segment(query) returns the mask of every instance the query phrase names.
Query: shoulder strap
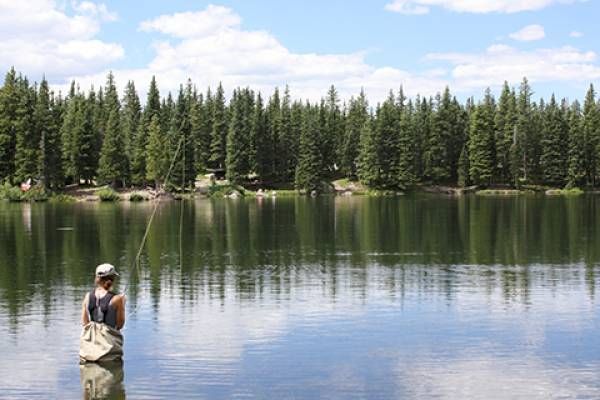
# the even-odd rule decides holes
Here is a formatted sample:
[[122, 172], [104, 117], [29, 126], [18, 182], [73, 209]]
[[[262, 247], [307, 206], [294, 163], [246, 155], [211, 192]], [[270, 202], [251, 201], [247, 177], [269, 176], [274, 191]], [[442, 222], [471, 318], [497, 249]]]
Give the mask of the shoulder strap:
[[88, 303], [87, 307], [91, 322], [92, 321], [94, 321], [94, 311], [96, 307], [96, 303], [95, 288], [89, 292], [88, 299]]

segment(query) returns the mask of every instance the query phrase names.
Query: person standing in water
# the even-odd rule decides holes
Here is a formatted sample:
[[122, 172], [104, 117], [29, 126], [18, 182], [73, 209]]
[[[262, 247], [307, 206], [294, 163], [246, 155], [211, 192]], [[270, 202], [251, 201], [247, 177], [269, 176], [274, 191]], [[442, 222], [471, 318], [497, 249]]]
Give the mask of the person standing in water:
[[117, 294], [111, 291], [114, 281], [119, 275], [114, 266], [107, 264], [101, 264], [96, 268], [95, 281], [95, 288], [88, 293], [83, 300], [81, 322], [83, 326], [80, 343], [80, 362], [98, 362], [118, 360], [122, 358], [123, 337], [120, 331], [125, 323], [125, 296]]
[[96, 268], [95, 283], [95, 288], [85, 296], [82, 309], [82, 325], [84, 326], [91, 322], [103, 323], [117, 330], [122, 329], [125, 323], [125, 299], [124, 295], [118, 295], [111, 291], [114, 281], [119, 275], [113, 265], [109, 264], [101, 264]]

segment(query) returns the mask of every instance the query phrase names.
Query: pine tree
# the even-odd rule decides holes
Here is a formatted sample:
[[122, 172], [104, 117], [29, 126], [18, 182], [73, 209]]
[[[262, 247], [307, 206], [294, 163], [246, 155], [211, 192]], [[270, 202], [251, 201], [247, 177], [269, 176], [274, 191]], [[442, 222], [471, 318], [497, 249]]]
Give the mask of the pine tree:
[[433, 115], [432, 128], [426, 142], [425, 159], [425, 176], [429, 178], [433, 183], [442, 183], [450, 180], [452, 176], [449, 149], [449, 140], [453, 131], [453, 123], [455, 116], [452, 104], [452, 99], [448, 88], [446, 88], [442, 97], [439, 93], [436, 97], [436, 111]]
[[516, 120], [516, 97], [514, 91], [511, 90], [507, 82], [505, 82], [503, 88], [499, 101], [495, 118], [495, 144], [496, 164], [495, 179], [497, 183], [507, 184], [511, 184], [515, 181], [511, 175], [510, 161], [510, 150], [513, 143]]
[[[129, 81], [126, 86], [123, 102], [122, 113], [122, 119], [121, 123], [125, 147], [125, 154], [129, 164], [128, 169], [132, 174], [132, 181], [133, 179], [133, 162], [135, 150], [135, 146], [137, 143], [137, 136], [140, 130], [141, 116], [141, 104], [133, 81]], [[139, 170], [135, 172], [139, 179]], [[139, 181], [134, 183], [140, 183]]]
[[194, 138], [195, 144], [195, 161], [196, 165], [195, 167], [198, 172], [203, 172], [207, 170], [210, 153], [210, 139], [211, 127], [210, 116], [207, 111], [208, 107], [207, 107], [202, 94], [200, 94], [192, 104], [190, 113], [191, 133]]
[[11, 68], [5, 76], [4, 85], [0, 90], [0, 182], [5, 181], [12, 182], [15, 169], [15, 165], [16, 129], [15, 123], [17, 119], [17, 110], [19, 95], [17, 84], [17, 77], [14, 68]]
[[61, 154], [63, 167], [63, 171], [68, 180], [76, 183], [80, 183], [75, 176], [76, 174], [75, 157], [76, 153], [75, 140], [76, 130], [82, 123], [81, 119], [82, 115], [81, 109], [83, 105], [84, 100], [82, 95], [76, 91], [75, 82], [72, 82], [68, 96], [66, 100], [65, 111], [62, 126], [61, 124], [60, 133], [62, 149]]
[[544, 112], [544, 120], [542, 138], [542, 155], [540, 161], [543, 172], [544, 183], [563, 187], [566, 183], [568, 170], [568, 126], [565, 120], [563, 108], [558, 105], [553, 94], [550, 101]]
[[534, 158], [535, 149], [533, 147], [533, 143], [535, 136], [535, 131], [531, 101], [532, 92], [527, 79], [523, 79], [520, 88], [517, 103], [517, 118], [515, 131], [515, 135], [511, 149], [511, 174], [516, 183], [531, 181], [532, 177], [532, 166]]
[[426, 173], [426, 165], [427, 161], [425, 148], [426, 149], [427, 143], [432, 131], [433, 118], [432, 101], [425, 98], [421, 99], [418, 95], [415, 104], [415, 111], [412, 128], [413, 134], [413, 141], [415, 148], [415, 166], [414, 170], [417, 177], [417, 180], [422, 181], [427, 178]]
[[161, 125], [159, 116], [155, 114], [151, 118], [148, 127], [148, 137], [146, 163], [147, 161], [146, 176], [146, 180], [153, 182], [158, 189], [163, 182], [166, 176], [169, 165], [168, 155], [165, 149], [167, 142], [166, 138], [161, 131]]
[[341, 146], [343, 135], [343, 127], [342, 114], [339, 105], [339, 97], [336, 88], [332, 85], [328, 92], [324, 110], [325, 112], [325, 121], [324, 128], [321, 132], [320, 144], [324, 167], [332, 174], [336, 168], [337, 161], [341, 156], [342, 150]]
[[120, 121], [120, 104], [112, 73], [109, 73], [107, 80], [105, 99], [105, 107], [108, 113], [108, 118], [105, 126], [105, 130], [99, 162], [98, 173], [98, 178], [101, 183], [108, 183], [115, 187], [119, 185], [125, 186], [128, 179], [128, 168], [129, 164], [126, 153], [124, 155], [125, 141]]
[[97, 144], [99, 140], [98, 136], [99, 131], [95, 124], [97, 120], [95, 116], [97, 104], [94, 90], [92, 88], [88, 95], [87, 101], [82, 100], [77, 112], [76, 125], [74, 128], [74, 133], [72, 140], [74, 144], [72, 150], [74, 153], [72, 157], [74, 161], [75, 175], [79, 180], [83, 179], [87, 184], [91, 184], [97, 173], [99, 159], [98, 158]]
[[379, 139], [377, 131], [374, 127], [374, 118], [372, 114], [362, 128], [360, 139], [360, 148], [357, 169], [359, 180], [368, 187], [378, 187], [381, 181], [380, 177], [379, 154]]
[[268, 134], [268, 122], [266, 113], [264, 108], [261, 94], [259, 92], [255, 105], [251, 125], [251, 152], [249, 156], [250, 160], [251, 170], [257, 174], [260, 180], [264, 182], [269, 179], [272, 169], [272, 156], [271, 147], [272, 143], [269, 139]]
[[30, 86], [27, 78], [21, 78], [18, 83], [19, 101], [16, 111], [15, 131], [16, 135], [15, 160], [16, 165], [15, 178], [17, 182], [22, 182], [30, 178], [37, 178], [39, 170], [38, 165], [40, 154], [40, 142], [41, 138], [39, 132], [36, 128], [33, 116], [36, 102], [36, 90]]
[[300, 141], [299, 157], [295, 175], [295, 185], [298, 190], [303, 190], [309, 193], [314, 191], [319, 192], [321, 184], [321, 180], [323, 172], [323, 168], [321, 150], [319, 147], [319, 142], [321, 135], [319, 131], [318, 109], [307, 104], [305, 109], [305, 113]]
[[283, 100], [281, 105], [280, 114], [279, 139], [277, 143], [276, 160], [276, 169], [278, 176], [278, 180], [282, 182], [289, 182], [294, 179], [295, 169], [297, 161], [295, 150], [297, 151], [297, 138], [292, 128], [292, 121], [291, 98], [289, 89], [286, 85]]
[[168, 159], [172, 160], [173, 164], [173, 169], [169, 179], [169, 183], [182, 187], [191, 185], [195, 179], [195, 168], [194, 155], [195, 151], [194, 138], [192, 134], [190, 117], [189, 113], [192, 101], [191, 96], [191, 83], [185, 89], [181, 86], [172, 116], [168, 136]]
[[475, 110], [472, 114], [469, 141], [469, 174], [470, 178], [474, 184], [486, 186], [490, 184], [493, 176], [494, 168], [493, 156], [494, 148], [494, 100], [488, 88], [483, 102], [477, 106]]
[[342, 162], [341, 167], [346, 177], [353, 179], [357, 179], [357, 165], [359, 150], [359, 145], [361, 132], [368, 118], [368, 113], [367, 109], [368, 105], [364, 91], [362, 89], [359, 97], [355, 99], [353, 97], [350, 101], [344, 140], [342, 156], [341, 158]]
[[40, 134], [40, 144], [39, 159], [37, 163], [39, 170], [38, 174], [42, 183], [46, 189], [58, 189], [63, 186], [60, 177], [62, 168], [60, 154], [60, 139], [57, 126], [54, 122], [54, 117], [52, 111], [55, 103], [51, 99], [48, 84], [46, 79], [42, 79], [39, 88], [34, 114], [35, 130]]
[[131, 168], [132, 182], [136, 185], [143, 185], [146, 181], [146, 150], [149, 133], [148, 133], [150, 122], [154, 116], [159, 117], [160, 113], [160, 95], [155, 77], [153, 75], [149, 88], [147, 96], [146, 105], [143, 112], [140, 123], [138, 125], [138, 130], [133, 143], [133, 147], [131, 150]]
[[122, 139], [121, 130], [118, 111], [114, 109], [110, 111], [101, 153], [99, 162], [98, 177], [100, 183], [110, 184], [114, 187], [120, 186], [125, 186], [126, 182], [126, 160], [123, 154], [124, 143]]
[[398, 146], [398, 187], [404, 189], [413, 185], [418, 181], [414, 170], [415, 164], [415, 148], [412, 115], [412, 105], [405, 107], [402, 102], [399, 108], [400, 113]]
[[225, 103], [225, 99], [223, 87], [220, 83], [214, 99], [212, 114], [213, 121], [211, 137], [211, 149], [210, 162], [212, 167], [218, 169], [225, 167], [226, 145], [226, 140], [228, 129], [228, 124]]
[[569, 130], [568, 175], [568, 179], [567, 188], [583, 187], [586, 183], [586, 152], [584, 132], [583, 121], [580, 105], [576, 100], [572, 105], [569, 111]]
[[599, 161], [600, 159], [597, 155], [598, 146], [600, 145], [600, 112], [596, 103], [596, 93], [593, 85], [590, 86], [585, 98], [583, 112], [583, 131], [585, 146], [585, 168], [588, 185], [595, 187]]
[[50, 125], [45, 135], [41, 149], [43, 156], [40, 162], [40, 166], [46, 187], [52, 190], [59, 190], [63, 189], [65, 181], [64, 172], [62, 161], [62, 146], [60, 130], [61, 129], [64, 113], [64, 102], [60, 93], [56, 98], [52, 92], [50, 98], [50, 116], [51, 120]]
[[459, 158], [458, 169], [458, 178], [457, 182], [459, 187], [467, 187], [470, 183], [469, 168], [470, 170], [469, 162], [468, 143], [464, 145]]
[[250, 171], [250, 155], [251, 119], [254, 104], [253, 97], [253, 93], [248, 89], [236, 91], [230, 105], [231, 113], [230, 127], [227, 139], [227, 153], [226, 162], [227, 178], [231, 183], [238, 184], [242, 182], [248, 175]]
[[300, 101], [296, 101], [291, 105], [290, 127], [284, 142], [287, 143], [289, 158], [287, 164], [287, 169], [288, 173], [286, 182], [290, 182], [294, 180], [295, 172], [298, 162], [298, 157], [304, 112], [304, 106]]
[[380, 181], [379, 186], [383, 189], [394, 189], [400, 187], [399, 179], [401, 174], [400, 167], [400, 154], [405, 154], [406, 152], [400, 148], [400, 120], [395, 98], [392, 91], [377, 111], [375, 127], [377, 133], [375, 137], [379, 140], [377, 144], [378, 150], [378, 163], [380, 167]]
[[281, 102], [279, 90], [277, 87], [271, 97], [270, 97], [266, 112], [266, 134], [263, 139], [264, 139], [263, 146], [261, 151], [265, 152], [265, 156], [263, 160], [265, 169], [263, 177], [263, 180], [268, 181], [277, 181], [279, 177], [278, 176], [277, 165], [278, 159], [277, 152], [280, 147], [281, 131]]

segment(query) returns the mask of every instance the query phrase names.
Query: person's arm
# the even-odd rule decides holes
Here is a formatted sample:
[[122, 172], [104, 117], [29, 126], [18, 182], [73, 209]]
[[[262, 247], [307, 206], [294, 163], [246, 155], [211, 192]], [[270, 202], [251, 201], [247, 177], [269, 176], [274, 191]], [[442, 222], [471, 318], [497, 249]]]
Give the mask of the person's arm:
[[90, 322], [89, 317], [88, 311], [89, 293], [87, 293], [84, 298], [82, 306], [82, 312], [81, 321], [83, 326], [85, 326]]
[[116, 327], [118, 330], [122, 329], [125, 323], [125, 305], [126, 301], [124, 295], [118, 295], [114, 297], [112, 301], [113, 305], [116, 309], [117, 313], [116, 318]]

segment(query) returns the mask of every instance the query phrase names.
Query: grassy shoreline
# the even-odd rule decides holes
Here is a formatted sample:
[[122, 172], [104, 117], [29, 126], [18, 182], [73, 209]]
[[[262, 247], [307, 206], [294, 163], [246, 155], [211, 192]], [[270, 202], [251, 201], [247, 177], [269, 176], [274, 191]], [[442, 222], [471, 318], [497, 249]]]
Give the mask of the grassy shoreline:
[[[121, 201], [140, 202], [159, 200], [175, 200], [197, 198], [222, 198], [226, 199], [245, 198], [268, 198], [302, 196], [308, 195], [293, 189], [271, 189], [265, 190], [229, 184], [225, 181], [214, 184], [198, 184], [193, 192], [179, 193], [161, 192], [148, 188], [144, 189], [136, 188], [115, 190], [106, 186], [97, 187], [71, 186], [60, 192], [46, 192], [43, 188], [35, 187], [24, 193], [19, 188], [6, 185], [0, 185], [0, 200], [12, 202], [46, 202], [62, 203], [85, 202], [117, 202]], [[549, 196], [575, 196], [598, 193], [598, 191], [585, 191], [578, 188], [564, 189], [536, 186], [527, 186], [517, 189], [504, 187], [481, 189], [473, 186], [465, 188], [439, 185], [420, 185], [406, 191], [380, 190], [369, 188], [359, 183], [345, 179], [323, 183], [323, 190], [319, 195], [348, 196], [389, 197], [405, 195], [407, 193], [423, 193], [453, 196], [473, 195], [491, 197], [507, 197], [538, 194]]]

